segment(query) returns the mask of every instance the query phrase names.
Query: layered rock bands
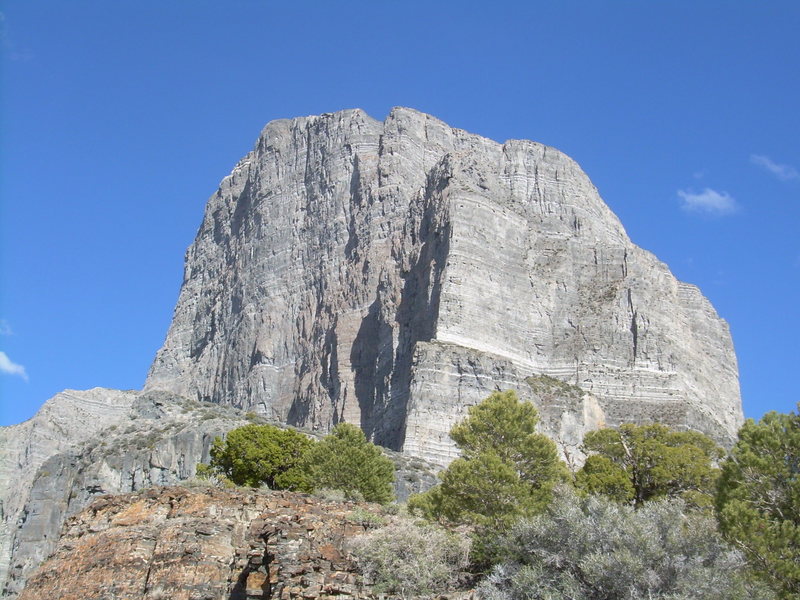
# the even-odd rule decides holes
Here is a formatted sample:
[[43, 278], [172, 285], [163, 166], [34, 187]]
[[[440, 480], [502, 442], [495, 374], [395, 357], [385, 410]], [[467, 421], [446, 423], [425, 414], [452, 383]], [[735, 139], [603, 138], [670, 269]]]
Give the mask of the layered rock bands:
[[[742, 420], [736, 359], [727, 326], [696, 287], [677, 281], [664, 264], [634, 244], [578, 165], [559, 151], [531, 141], [512, 140], [502, 144], [450, 127], [433, 117], [398, 107], [382, 123], [357, 110], [272, 122], [209, 201], [197, 238], [187, 253], [185, 276], [171, 328], [147, 378], [146, 390], [160, 389], [190, 397], [254, 410], [284, 422], [325, 430], [341, 420], [359, 424], [376, 443], [446, 465], [456, 454], [446, 432], [470, 407], [496, 389], [513, 388], [540, 408], [544, 430], [568, 448], [577, 444], [586, 430], [626, 422], [658, 421], [674, 427], [699, 429], [729, 444]], [[560, 395], [542, 384], [551, 378], [581, 387], [581, 393]]]
[[[357, 110], [272, 122], [209, 201], [197, 238], [188, 251], [183, 285], [168, 335], [152, 366], [143, 393], [99, 389], [58, 394], [29, 422], [0, 429], [0, 595], [14, 597], [37, 566], [56, 548], [61, 524], [100, 494], [134, 492], [153, 485], [170, 485], [193, 477], [199, 462], [207, 461], [212, 438], [256, 418], [324, 433], [341, 420], [360, 425], [372, 440], [396, 451], [398, 498], [428, 488], [436, 479], [431, 473], [457, 456], [448, 430], [493, 390], [512, 389], [539, 408], [542, 431], [555, 439], [573, 465], [581, 462], [580, 444], [585, 431], [626, 422], [660, 422], [676, 428], [700, 430], [730, 445], [742, 420], [736, 360], [728, 328], [696, 287], [677, 281], [665, 265], [633, 243], [577, 164], [559, 151], [533, 142], [514, 140], [502, 144], [462, 131], [413, 110], [397, 108], [382, 123]], [[219, 570], [224, 593], [256, 593], [249, 580], [233, 582], [228, 550], [250, 538], [234, 527], [195, 538], [209, 542], [207, 568]], [[119, 544], [131, 544], [131, 579], [173, 563], [160, 558], [157, 534], [134, 543], [123, 535]], [[30, 597], [66, 597], [55, 571], [43, 570]], [[158, 522], [165, 509], [140, 498], [142, 510]], [[111, 577], [103, 565], [85, 566], [100, 578]]]

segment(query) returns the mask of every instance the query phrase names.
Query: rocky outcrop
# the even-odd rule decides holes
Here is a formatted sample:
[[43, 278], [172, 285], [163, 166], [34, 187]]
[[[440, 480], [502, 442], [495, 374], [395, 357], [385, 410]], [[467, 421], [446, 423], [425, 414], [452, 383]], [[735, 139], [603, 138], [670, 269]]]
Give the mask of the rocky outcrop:
[[368, 596], [345, 547], [351, 538], [365, 531], [360, 514], [376, 508], [348, 503], [329, 502], [287, 492], [230, 491], [211, 488], [189, 490], [174, 488], [152, 488], [140, 493], [98, 498], [84, 511], [70, 518], [64, 526], [64, 533], [53, 556], [42, 565], [20, 596], [20, 600], [51, 598], [82, 600], [121, 598], [129, 600], [152, 600], [166, 598], [173, 600], [241, 600], [265, 598], [356, 598]]
[[[742, 419], [736, 360], [727, 325], [695, 287], [677, 281], [664, 264], [634, 244], [576, 163], [556, 149], [517, 139], [502, 144], [450, 127], [435, 118], [398, 107], [382, 123], [357, 110], [269, 123], [255, 145], [210, 199], [197, 238], [188, 251], [183, 286], [168, 335], [151, 368], [145, 387], [249, 409], [288, 423], [324, 430], [341, 420], [358, 423], [376, 443], [445, 464], [455, 455], [446, 431], [465, 411], [495, 389], [513, 388], [539, 406], [544, 428], [566, 447], [599, 424], [658, 421], [677, 428], [696, 428], [730, 444]], [[545, 375], [585, 390], [580, 399], [536, 393], [525, 381]]]
[[568, 461], [579, 463], [582, 434], [605, 425], [657, 421], [676, 428], [701, 430], [728, 445], [742, 420], [736, 360], [728, 328], [696, 287], [677, 281], [664, 264], [633, 244], [579, 166], [559, 151], [533, 142], [514, 140], [501, 144], [451, 127], [427, 115], [398, 107], [381, 123], [358, 110], [272, 122], [208, 203], [197, 238], [188, 251], [184, 280], [171, 327], [141, 393], [109, 390], [69, 391], [50, 399], [33, 420], [0, 431], [0, 590], [11, 597], [21, 590], [30, 572], [54, 550], [62, 523], [100, 494], [130, 492], [191, 479], [199, 462], [207, 461], [211, 439], [256, 417], [323, 433], [340, 420], [359, 424], [372, 440], [389, 448], [399, 469], [396, 489], [400, 499], [434, 484], [434, 471], [457, 455], [447, 431], [474, 405], [494, 390], [511, 388], [540, 409], [542, 431], [558, 441]]
[[80, 447], [82, 443], [93, 438], [101, 431], [125, 419], [136, 397], [136, 393], [97, 388], [86, 391], [67, 390], [46, 401], [33, 418], [18, 425], [0, 428], [0, 593], [8, 571], [12, 544], [18, 521], [32, 484], [41, 465], [54, 455]]
[[[100, 389], [87, 392], [69, 392], [48, 402], [35, 420], [43, 425], [32, 429], [19, 426], [4, 431], [9, 450], [35, 443], [39, 460], [20, 463], [20, 457], [34, 454], [17, 451], [17, 462], [9, 461], [1, 465], [0, 475], [9, 483], [2, 488], [7, 508], [3, 514], [3, 567], [0, 571], [0, 596], [13, 597], [22, 590], [29, 575], [55, 549], [63, 521], [79, 512], [100, 495], [134, 492], [158, 485], [171, 485], [193, 479], [199, 462], [209, 462], [209, 451], [213, 439], [236, 427], [261, 419], [229, 407], [180, 398], [163, 392], [123, 393]], [[395, 453], [389, 453], [396, 466], [396, 495], [401, 501], [413, 493], [424, 491], [436, 483], [435, 467], [422, 461]], [[89, 414], [80, 399], [92, 398], [91, 406], [97, 408], [111, 404], [104, 420], [99, 414], [79, 433], [74, 434], [72, 445], [59, 444], [48, 435], [69, 435], [68, 424], [77, 424]], [[29, 434], [35, 432], [36, 439], [31, 441]], [[51, 423], [62, 423], [58, 429]], [[105, 421], [106, 429], [98, 429]]]
[[[0, 467], [0, 477], [15, 483], [2, 489], [9, 499], [3, 515], [3, 567], [0, 571], [0, 594], [12, 597], [22, 589], [28, 575], [54, 549], [64, 519], [83, 509], [93, 498], [101, 494], [130, 492], [151, 486], [175, 483], [194, 477], [197, 463], [207, 461], [211, 442], [214, 437], [247, 422], [241, 413], [226, 407], [202, 404], [162, 393], [143, 394], [97, 389], [86, 392], [66, 392], [51, 399], [30, 422], [2, 430], [10, 449], [17, 449]], [[35, 455], [18, 450], [29, 446], [36, 449], [35, 459], [24, 462], [21, 458]]]

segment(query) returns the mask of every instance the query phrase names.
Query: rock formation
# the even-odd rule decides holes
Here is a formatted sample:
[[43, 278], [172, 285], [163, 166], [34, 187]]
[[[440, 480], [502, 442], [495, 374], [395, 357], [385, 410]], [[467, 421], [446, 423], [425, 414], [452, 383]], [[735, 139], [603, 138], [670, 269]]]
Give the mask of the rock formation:
[[[456, 456], [448, 431], [475, 404], [497, 389], [513, 389], [540, 409], [543, 431], [558, 441], [568, 461], [580, 461], [579, 445], [585, 431], [605, 425], [657, 421], [676, 428], [698, 429], [729, 445], [742, 419], [736, 361], [728, 329], [696, 287], [677, 281], [662, 262], [633, 244], [579, 166], [557, 150], [533, 142], [514, 140], [502, 144], [461, 131], [413, 110], [397, 108], [381, 123], [358, 110], [272, 122], [208, 203], [197, 238], [188, 251], [183, 285], [166, 341], [154, 360], [143, 393], [108, 390], [68, 391], [49, 400], [33, 420], [0, 430], [0, 594], [16, 596], [31, 572], [55, 548], [61, 525], [99, 494], [132, 492], [191, 479], [198, 462], [207, 461], [211, 439], [253, 418], [251, 410], [270, 420], [324, 433], [340, 420], [359, 424], [373, 441], [395, 450], [400, 499], [433, 483], [430, 465], [443, 466]], [[48, 597], [58, 582], [44, 578], [38, 595]], [[140, 551], [155, 557], [150, 546]]]
[[[163, 392], [138, 393], [97, 389], [86, 392], [65, 392], [48, 401], [33, 420], [14, 427], [1, 429], [4, 455], [0, 467], [1, 496], [0, 531], [0, 596], [13, 597], [22, 590], [29, 575], [56, 548], [63, 521], [82, 510], [99, 495], [135, 492], [156, 485], [171, 485], [194, 478], [198, 462], [209, 462], [209, 449], [214, 438], [253, 420], [253, 416], [229, 407], [180, 398]], [[396, 470], [395, 494], [401, 500], [436, 483], [434, 466], [392, 452]]]
[[350, 503], [327, 502], [292, 493], [173, 488], [153, 488], [142, 493], [100, 497], [84, 511], [68, 520], [55, 554], [36, 572], [19, 599], [57, 598], [61, 600], [101, 600], [120, 597], [129, 600], [151, 600], [167, 598], [174, 600], [242, 600], [264, 598], [355, 598], [368, 596], [345, 547], [349, 539], [365, 531], [357, 514], [369, 510]]
[[18, 518], [28, 497], [28, 493], [40, 467], [50, 456], [79, 447], [85, 441], [93, 438], [99, 431], [118, 423], [126, 417], [137, 393], [96, 388], [88, 391], [67, 390], [53, 397], [44, 404], [33, 418], [18, 425], [0, 428], [0, 594], [8, 571], [12, 544]]
[[[340, 420], [358, 423], [376, 443], [446, 465], [456, 452], [446, 433], [467, 409], [495, 389], [512, 388], [541, 408], [544, 430], [567, 446], [598, 425], [653, 421], [706, 432], [729, 444], [742, 420], [736, 361], [728, 329], [696, 287], [677, 281], [663, 263], [630, 242], [621, 225], [576, 163], [559, 151], [533, 142], [514, 140], [502, 144], [452, 128], [430, 116], [398, 107], [382, 123], [357, 110], [272, 122], [209, 201], [197, 238], [187, 253], [185, 277], [169, 333], [151, 368], [145, 387], [257, 411], [285, 422], [326, 430]], [[549, 402], [528, 382], [544, 375], [581, 387], [588, 394]]]
[[186, 401], [164, 393], [141, 394], [96, 388], [86, 392], [67, 391], [49, 400], [34, 418], [22, 424], [0, 430], [4, 452], [0, 470], [3, 509], [0, 533], [0, 595], [12, 597], [21, 590], [29, 573], [54, 549], [64, 519], [83, 509], [92, 498], [100, 494], [129, 492], [150, 486], [176, 483], [194, 476], [197, 463], [208, 459], [210, 444], [214, 437], [247, 422], [239, 412], [213, 405], [204, 407], [195, 401]]

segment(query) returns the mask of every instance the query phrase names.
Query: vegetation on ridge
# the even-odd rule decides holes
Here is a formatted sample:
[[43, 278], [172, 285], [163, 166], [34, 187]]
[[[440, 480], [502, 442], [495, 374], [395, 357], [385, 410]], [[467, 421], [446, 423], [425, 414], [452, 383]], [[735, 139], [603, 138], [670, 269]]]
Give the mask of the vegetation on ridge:
[[749, 419], [739, 431], [739, 439], [723, 466], [716, 501], [716, 508], [721, 531], [748, 559], [756, 572], [778, 592], [780, 599], [800, 598], [800, 403], [797, 412], [788, 414], [768, 413], [758, 423]]
[[517, 523], [499, 543], [499, 553], [503, 558], [480, 586], [481, 595], [488, 600], [568, 599], [577, 600], [686, 600], [690, 599], [719, 600], [753, 600], [770, 598], [769, 590], [747, 579], [743, 557], [721, 539], [711, 515], [690, 510], [681, 500], [667, 499], [650, 502], [638, 509], [600, 496], [581, 497], [564, 486], [558, 490], [553, 502], [544, 514]]
[[481, 403], [470, 408], [468, 417], [451, 429], [450, 436], [461, 451], [461, 457], [452, 462], [440, 475], [441, 484], [409, 500], [409, 509], [430, 518], [444, 522], [475, 525], [493, 530], [504, 529], [520, 517], [538, 513], [549, 504], [553, 486], [567, 475], [554, 441], [535, 431], [539, 416], [531, 403], [520, 402], [514, 391], [494, 393]]
[[230, 431], [225, 439], [216, 438], [212, 444], [210, 465], [198, 467], [198, 475], [202, 477], [219, 476], [238, 485], [306, 492], [324, 488], [341, 490], [346, 497], [382, 503], [391, 502], [393, 494], [394, 467], [392, 461], [384, 455], [380, 448], [367, 441], [362, 430], [352, 424], [340, 423], [321, 442], [316, 442], [302, 433], [269, 425], [249, 424]]
[[584, 465], [576, 474], [576, 486], [587, 493], [602, 494], [617, 501], [640, 507], [647, 501], [669, 497], [674, 498], [680, 497], [694, 506], [711, 507], [718, 473], [715, 463], [723, 457], [725, 451], [703, 434], [691, 431], [677, 432], [659, 424], [640, 425], [624, 424], [616, 429], [603, 429], [587, 433], [584, 438], [583, 448], [589, 454]]
[[[408, 500], [408, 512], [435, 522], [427, 525], [400, 518], [370, 514], [363, 524], [368, 533], [351, 548], [367, 578], [383, 593], [407, 596], [446, 592], [463, 579], [466, 530], [472, 539], [471, 568], [473, 572], [486, 574], [479, 591], [488, 600], [550, 600], [739, 599], [798, 598], [800, 584], [800, 416], [769, 413], [758, 423], [748, 421], [719, 473], [724, 451], [706, 436], [696, 432], [675, 432], [661, 425], [623, 425], [586, 434], [583, 448], [589, 455], [583, 467], [572, 476], [559, 457], [555, 444], [537, 431], [537, 410], [511, 392], [495, 392], [470, 410], [467, 417], [449, 432], [462, 455], [440, 474], [441, 484]], [[291, 485], [290, 489], [330, 488], [345, 497], [387, 502], [391, 498], [392, 462], [353, 425], [340, 424], [321, 442], [296, 442], [297, 433], [281, 434], [252, 425], [232, 431], [226, 442], [215, 440], [211, 470], [229, 478], [257, 454], [250, 446], [286, 437], [287, 442], [268, 459], [255, 459], [260, 465], [240, 481]], [[237, 460], [228, 458], [238, 443], [245, 449]], [[283, 466], [268, 480], [276, 463]]]

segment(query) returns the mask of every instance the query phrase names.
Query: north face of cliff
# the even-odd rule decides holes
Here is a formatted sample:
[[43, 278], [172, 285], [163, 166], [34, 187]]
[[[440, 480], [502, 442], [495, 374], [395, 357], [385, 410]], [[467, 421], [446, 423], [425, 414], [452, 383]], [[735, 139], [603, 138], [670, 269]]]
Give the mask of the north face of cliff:
[[[471, 406], [497, 388], [513, 388], [540, 408], [544, 430], [566, 446], [578, 444], [585, 430], [627, 422], [659, 421], [673, 427], [699, 429], [729, 444], [742, 420], [736, 360], [728, 328], [696, 287], [677, 281], [664, 264], [634, 244], [578, 165], [559, 151], [533, 142], [513, 140], [502, 144], [452, 128], [430, 116], [399, 107], [380, 123], [359, 110], [272, 122], [209, 201], [197, 238], [187, 253], [184, 281], [168, 335], [152, 366], [145, 387], [257, 411], [280, 421], [325, 430], [340, 420], [359, 424], [375, 442], [444, 464], [456, 455], [446, 432]], [[550, 377], [582, 388], [557, 389]]]

